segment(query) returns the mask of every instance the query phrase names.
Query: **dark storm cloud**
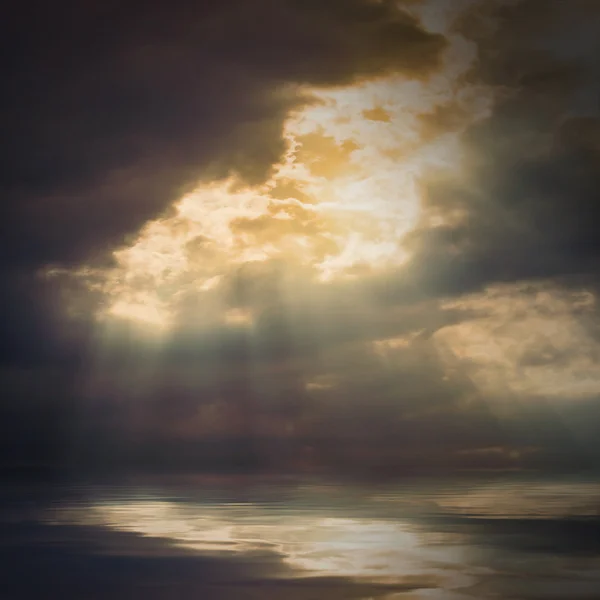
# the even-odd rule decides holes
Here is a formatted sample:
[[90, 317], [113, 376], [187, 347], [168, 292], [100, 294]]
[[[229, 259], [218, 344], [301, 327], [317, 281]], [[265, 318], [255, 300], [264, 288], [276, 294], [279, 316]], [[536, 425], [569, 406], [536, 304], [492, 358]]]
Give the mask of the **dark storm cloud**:
[[[468, 171], [464, 184], [447, 180], [429, 185], [427, 207], [445, 213], [458, 209], [467, 216], [460, 224], [416, 232], [409, 243], [415, 253], [412, 268], [420, 288], [431, 295], [458, 294], [474, 290], [490, 282], [574, 275], [594, 277], [600, 256], [595, 227], [598, 217], [598, 190], [600, 186], [600, 123], [598, 112], [600, 93], [600, 66], [597, 30], [600, 25], [600, 12], [597, 2], [526, 1], [478, 3], [459, 20], [456, 28], [477, 44], [478, 58], [468, 77], [495, 88], [496, 102], [490, 116], [470, 128], [465, 135]], [[440, 115], [432, 115], [426, 126], [448, 127]]]
[[[260, 2], [250, 3], [228, 2], [102, 4], [68, 2], [10, 5], [4, 12], [2, 28], [4, 94], [1, 99], [0, 186], [3, 196], [0, 224], [0, 260], [7, 269], [24, 268], [27, 273], [8, 274], [8, 287], [23, 295], [20, 279], [30, 277], [32, 269], [50, 264], [76, 262], [105, 254], [204, 177], [222, 177], [233, 171], [254, 182], [264, 177], [283, 151], [282, 124], [290, 109], [305, 101], [292, 90], [295, 84], [333, 84], [392, 69], [425, 69], [435, 66], [443, 43], [438, 37], [424, 33], [413, 20], [385, 4], [324, 2], [317, 4]], [[26, 319], [13, 304], [16, 319]]]
[[[271, 333], [239, 331], [228, 348], [223, 346], [223, 331], [210, 343], [202, 336], [175, 337], [171, 348], [154, 356], [135, 343], [127, 353], [109, 347], [106, 362], [100, 360], [75, 394], [82, 400], [78, 412], [77, 435], [70, 439], [72, 461], [91, 457], [101, 465], [141, 466], [154, 469], [189, 468], [281, 470], [296, 469], [334, 469], [339, 472], [404, 474], [415, 470], [453, 469], [541, 468], [559, 470], [593, 466], [600, 457], [600, 448], [593, 430], [599, 406], [595, 397], [571, 403], [566, 396], [549, 401], [541, 397], [487, 399], [462, 365], [441, 353], [430, 331], [412, 330], [404, 336], [380, 339], [351, 335], [337, 338], [312, 337], [308, 348], [296, 343], [297, 335], [288, 333], [266, 353]], [[255, 337], [268, 336], [261, 343]]]
[[[444, 44], [443, 38], [424, 32], [416, 21], [389, 2], [297, 2], [241, 1], [96, 3], [63, 1], [53, 2], [8, 3], [3, 9], [1, 30], [3, 93], [0, 102], [0, 263], [3, 267], [0, 360], [10, 368], [47, 384], [48, 398], [33, 394], [43, 409], [40, 413], [11, 372], [2, 386], [3, 410], [10, 414], [6, 428], [44, 444], [34, 432], [45, 423], [42, 413], [71, 414], [70, 399], [82, 373], [92, 339], [88, 319], [98, 299], [82, 296], [81, 314], [74, 320], [63, 313], [63, 295], [72, 282], [39, 280], [38, 268], [108, 260], [109, 252], [203, 179], [215, 179], [234, 173], [252, 183], [263, 179], [283, 153], [282, 124], [291, 110], [308, 102], [297, 86], [346, 84], [358, 78], [399, 70], [421, 74], [436, 67]], [[62, 439], [62, 429], [51, 426], [42, 437]]]
[[[259, 312], [254, 326], [216, 325], [208, 329], [175, 331], [167, 344], [150, 347], [135, 329], [124, 331], [100, 345], [91, 363], [84, 362], [72, 377], [72, 367], [66, 371], [36, 365], [4, 372], [5, 389], [11, 393], [3, 421], [8, 430], [3, 442], [21, 462], [58, 462], [75, 467], [171, 469], [247, 470], [333, 469], [338, 472], [396, 474], [433, 470], [520, 468], [566, 469], [593, 466], [600, 457], [600, 451], [594, 431], [598, 406], [596, 398], [572, 403], [561, 397], [554, 404], [541, 398], [509, 398], [506, 405], [487, 400], [459, 361], [440, 353], [433, 334], [440, 329], [479, 316], [470, 310], [442, 310], [435, 303], [404, 307], [397, 311], [364, 308], [359, 301], [344, 301], [339, 293], [306, 303], [302, 295], [285, 304], [285, 294], [259, 295], [245, 298]], [[546, 355], [546, 361], [560, 361], [560, 356]], [[534, 350], [536, 358], [544, 354], [543, 348]], [[531, 362], [531, 352], [521, 359]]]
[[[252, 310], [253, 327], [216, 322], [199, 331], [189, 327], [184, 317], [199, 310], [198, 302], [182, 308], [182, 325], [158, 352], [125, 326], [110, 340], [95, 340], [86, 319], [98, 298], [82, 295], [82, 318], [68, 319], [62, 312], [66, 280], [40, 281], [36, 270], [48, 265], [68, 265], [107, 258], [108, 252], [198, 182], [235, 173], [254, 183], [264, 178], [283, 152], [282, 125], [289, 111], [310, 100], [298, 93], [297, 85], [336, 85], [397, 69], [417, 76], [435, 69], [444, 41], [423, 31], [388, 1], [257, 2], [109, 4], [62, 3], [10, 10], [3, 43], [14, 59], [3, 75], [9, 93], [2, 97], [0, 262], [5, 266], [3, 314], [0, 318], [4, 444], [9, 462], [95, 462], [113, 465], [122, 462], [153, 467], [276, 468], [315, 466], [400, 472], [436, 465], [442, 468], [571, 467], [600, 456], [589, 429], [595, 402], [561, 408], [523, 403], [509, 415], [497, 415], [459, 364], [449, 369], [431, 339], [437, 330], [474, 316], [471, 310], [440, 309], [437, 298], [477, 290], [491, 282], [576, 274], [586, 283], [593, 278], [599, 250], [595, 237], [600, 143], [596, 110], [598, 63], [593, 59], [595, 4], [580, 2], [481, 3], [457, 26], [477, 43], [480, 58], [467, 78], [497, 87], [497, 103], [490, 116], [466, 131], [469, 173], [466, 181], [429, 185], [426, 210], [464, 210], [464, 223], [413, 232], [407, 241], [414, 258], [394, 274], [323, 286], [307, 281], [286, 282], [285, 268], [270, 263], [245, 265], [215, 290], [226, 307]], [[458, 128], [463, 115], [451, 105], [422, 119], [427, 131]], [[405, 336], [391, 352], [372, 343]], [[538, 354], [523, 359], [522, 368], [540, 360]], [[490, 15], [499, 29], [486, 29]]]
[[355, 78], [398, 69], [421, 72], [435, 66], [443, 45], [442, 38], [423, 32], [415, 21], [386, 2], [262, 2], [130, 3], [125, 6], [65, 2], [8, 8], [3, 25], [4, 54], [12, 58], [3, 72], [2, 125], [2, 252], [3, 261], [39, 264], [76, 261], [107, 250], [161, 211], [202, 178], [224, 176], [233, 171], [252, 181], [261, 180], [283, 152], [282, 123], [291, 108], [304, 102], [286, 85], [347, 83]]

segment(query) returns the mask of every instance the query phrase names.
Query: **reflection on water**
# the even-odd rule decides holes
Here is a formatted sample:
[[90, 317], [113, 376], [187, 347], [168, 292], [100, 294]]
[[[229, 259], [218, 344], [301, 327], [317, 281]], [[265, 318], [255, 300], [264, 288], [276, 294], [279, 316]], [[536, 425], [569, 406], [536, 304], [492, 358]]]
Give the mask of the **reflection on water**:
[[[36, 505], [35, 519], [29, 514], [21, 521], [37, 523], [37, 539], [28, 542], [33, 551], [41, 545], [64, 548], [67, 532], [70, 540], [79, 533], [87, 535], [85, 550], [89, 555], [124, 559], [150, 555], [154, 561], [211, 560], [210, 575], [192, 569], [194, 589], [203, 598], [371, 598], [600, 598], [600, 526], [598, 518], [599, 481], [586, 480], [501, 480], [482, 482], [422, 482], [374, 488], [351, 486], [235, 481], [226, 486], [201, 478], [167, 485], [130, 483], [113, 486], [87, 486], [62, 489], [50, 504]], [[154, 592], [156, 598], [170, 598], [168, 591], [183, 581], [148, 583], [146, 573], [131, 576], [126, 585]], [[228, 574], [213, 580], [219, 565], [227, 565]]]
[[178, 546], [198, 552], [221, 553], [249, 553], [265, 550], [276, 552], [286, 564], [302, 573], [365, 577], [373, 579], [420, 574], [424, 572], [440, 574], [440, 570], [458, 562], [459, 553], [455, 553], [450, 541], [447, 546], [426, 547], [427, 536], [415, 523], [369, 518], [322, 517], [318, 511], [308, 512], [300, 510], [292, 511], [281, 506], [266, 507], [254, 504], [224, 504], [219, 506], [197, 503], [168, 501], [133, 500], [123, 503], [100, 502], [75, 513], [68, 510], [62, 513], [63, 522], [100, 525], [119, 530], [168, 539]]

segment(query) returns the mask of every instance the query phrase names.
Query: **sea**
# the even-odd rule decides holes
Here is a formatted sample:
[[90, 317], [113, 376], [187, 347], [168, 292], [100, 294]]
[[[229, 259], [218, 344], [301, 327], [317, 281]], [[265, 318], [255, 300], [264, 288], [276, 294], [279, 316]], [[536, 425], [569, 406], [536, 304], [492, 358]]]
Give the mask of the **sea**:
[[333, 478], [231, 475], [133, 475], [58, 481], [9, 480], [0, 485], [0, 600], [89, 600], [339, 600], [343, 599], [386, 600], [442, 599], [579, 600], [600, 599], [600, 478], [592, 476], [547, 476], [507, 473], [498, 475], [406, 478], [399, 481], [338, 481]]

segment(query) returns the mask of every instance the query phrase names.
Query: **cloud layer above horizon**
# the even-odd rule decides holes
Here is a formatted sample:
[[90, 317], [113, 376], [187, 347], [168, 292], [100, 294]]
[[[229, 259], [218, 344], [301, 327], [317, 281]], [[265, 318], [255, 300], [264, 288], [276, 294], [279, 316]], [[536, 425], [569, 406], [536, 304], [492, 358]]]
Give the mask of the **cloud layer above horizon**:
[[600, 408], [600, 321], [597, 302], [600, 247], [596, 239], [600, 159], [598, 4], [584, 0], [423, 0], [307, 0], [81, 4], [65, 1], [10, 11], [3, 43], [15, 59], [4, 72], [8, 93], [0, 100], [3, 207], [0, 222], [4, 309], [0, 318], [0, 367], [3, 464], [92, 464], [176, 468], [379, 471], [388, 473], [471, 468], [557, 468], [599, 465], [600, 448], [592, 427]]

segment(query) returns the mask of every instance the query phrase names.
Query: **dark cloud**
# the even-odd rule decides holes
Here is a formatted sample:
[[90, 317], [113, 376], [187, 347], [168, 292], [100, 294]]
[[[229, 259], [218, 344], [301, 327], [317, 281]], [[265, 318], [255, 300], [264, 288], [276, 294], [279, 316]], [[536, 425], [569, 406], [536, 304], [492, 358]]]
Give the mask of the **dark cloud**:
[[[299, 84], [335, 84], [390, 69], [435, 67], [442, 44], [441, 38], [424, 33], [415, 22], [386, 3], [378, 7], [358, 1], [345, 8], [333, 1], [310, 6], [291, 3], [129, 3], [127, 7], [61, 2], [51, 7], [39, 2], [22, 7], [13, 3], [3, 12], [2, 43], [7, 60], [3, 70], [2, 127], [0, 184], [3, 198], [0, 222], [1, 254], [9, 295], [32, 297], [19, 287], [23, 278], [33, 278], [37, 267], [90, 260], [107, 252], [203, 178], [223, 177], [232, 171], [253, 182], [262, 179], [283, 152], [282, 124], [291, 109], [307, 101], [293, 87]], [[26, 320], [21, 306], [8, 305], [9, 321]], [[43, 312], [47, 294], [42, 288], [40, 305]]]
[[[440, 299], [477, 291], [492, 283], [538, 278], [595, 287], [599, 253], [596, 233], [600, 145], [598, 116], [597, 6], [592, 2], [478, 2], [455, 27], [476, 43], [480, 56], [464, 80], [493, 87], [497, 99], [491, 114], [466, 130], [466, 177], [427, 184], [425, 214], [459, 212], [464, 218], [441, 227], [422, 226], [406, 238], [412, 259], [396, 271], [323, 285], [310, 273], [285, 261], [250, 262], [229, 273], [216, 289], [184, 298], [179, 305], [178, 325], [159, 349], [134, 328], [119, 324], [101, 340], [89, 317], [103, 301], [101, 294], [83, 293], [70, 277], [40, 278], [40, 268], [110, 262], [110, 252], [200, 181], [236, 174], [252, 184], [264, 180], [285, 149], [281, 128], [289, 113], [311, 101], [302, 85], [338, 85], [399, 70], [418, 78], [436, 69], [445, 43], [388, 1], [253, 2], [86, 4], [64, 2], [9, 9], [2, 43], [13, 57], [3, 73], [7, 93], [2, 97], [0, 259], [4, 269], [0, 339], [4, 463], [133, 464], [157, 468], [280, 469], [326, 467], [400, 472], [429, 468], [564, 468], [596, 462], [600, 452], [590, 430], [590, 416], [597, 413], [595, 397], [577, 406], [517, 403], [506, 415], [485, 400], [462, 360], [441, 356], [433, 338], [438, 330], [478, 318], [475, 309], [442, 307]], [[236, 219], [231, 229], [251, 247], [291, 232], [320, 236], [322, 223], [308, 210], [274, 204], [267, 216]], [[424, 135], [462, 130], [469, 115], [454, 101], [420, 117]], [[519, 369], [567, 365], [567, 351], [539, 344], [518, 356]], [[199, 237], [186, 251], [200, 261], [215, 250]], [[231, 321], [211, 306], [247, 312], [248, 323]], [[294, 218], [272, 230], [270, 218], [282, 211]], [[324, 257], [336, 243], [324, 234], [318, 253]], [[65, 315], [64, 295], [77, 299], [71, 315]], [[337, 166], [334, 156], [319, 172], [328, 175]], [[305, 137], [305, 153], [324, 140]], [[283, 200], [300, 192], [279, 188]], [[366, 117], [386, 120], [374, 109]]]
[[[418, 115], [414, 125], [427, 144], [446, 132], [458, 136], [465, 154], [462, 173], [419, 182], [425, 197], [422, 223], [404, 239], [410, 258], [397, 268], [349, 269], [340, 280], [322, 282], [311, 264], [342, 250], [336, 227], [352, 229], [354, 221], [330, 223], [292, 179], [279, 181], [264, 215], [239, 216], [230, 223], [236, 253], [271, 246], [283, 249], [276, 259], [238, 262], [199, 290], [197, 282], [228, 257], [213, 239], [199, 234], [182, 250], [191, 266], [170, 285], [175, 325], [160, 335], [125, 319], [94, 320], [107, 302], [99, 272], [113, 265], [113, 249], [131, 242], [148, 220], [168, 213], [174, 201], [200, 183], [234, 176], [251, 185], [264, 182], [287, 148], [282, 129], [289, 115], [313, 102], [306, 87], [339, 86], [399, 71], [419, 80], [437, 71], [447, 42], [389, 0], [243, 0], [106, 3], [60, 1], [53, 4], [34, 2], [4, 9], [1, 39], [4, 93], [0, 101], [0, 267], [0, 475], [13, 474], [0, 499], [0, 594], [9, 598], [133, 598], [200, 597], [209, 599], [410, 598], [421, 593], [508, 598], [596, 598], [599, 525], [591, 489], [574, 478], [561, 484], [559, 474], [598, 469], [600, 322], [596, 303], [600, 249], [596, 239], [600, 161], [598, 4], [593, 1], [532, 0], [471, 2], [453, 29], [475, 43], [478, 58], [457, 83], [495, 97], [492, 109], [473, 124], [473, 99], [448, 86], [448, 103]], [[179, 518], [202, 518], [200, 494], [211, 494], [212, 475], [230, 475], [236, 487], [240, 473], [252, 474], [250, 486], [233, 494], [235, 510], [261, 507], [262, 493], [250, 489], [264, 475], [325, 475], [317, 500], [273, 486], [266, 493], [278, 519], [292, 520], [297, 506], [321, 528], [319, 517], [366, 517], [369, 541], [362, 550], [388, 560], [377, 531], [407, 535], [406, 564], [436, 572], [379, 583], [352, 577], [317, 576], [294, 569], [284, 541], [259, 539], [251, 550], [232, 519], [229, 552], [181, 549], [160, 514], [161, 502]], [[134, 506], [144, 485], [118, 488], [124, 497], [107, 503], [90, 488], [77, 488], [67, 500], [44, 479], [42, 495], [31, 500], [31, 475], [110, 479], [120, 475], [193, 474], [189, 504], [157, 483], [140, 505], [152, 511], [145, 536], [92, 525], [42, 524], [39, 514], [102, 518], [104, 508], [132, 532], [140, 523], [117, 512]], [[295, 156], [316, 176], [332, 178], [360, 147], [319, 134], [299, 136]], [[468, 475], [517, 472], [515, 480], [477, 488]], [[411, 475], [435, 475], [443, 490], [411, 489]], [[384, 126], [396, 116], [376, 103], [362, 115]], [[327, 559], [327, 524], [324, 549], [310, 547], [303, 560]], [[144, 290], [159, 284], [153, 274], [135, 273]], [[552, 473], [551, 485], [531, 479], [531, 471]], [[385, 489], [386, 478], [403, 480], [402, 493]], [[455, 4], [432, 0], [428, 9], [441, 12]], [[214, 506], [232, 500], [231, 491], [218, 491]], [[353, 491], [330, 485], [347, 477], [353, 482]], [[28, 485], [21, 489], [13, 477], [24, 474]]]
[[76, 261], [107, 250], [160, 212], [203, 177], [222, 177], [233, 171], [252, 182], [262, 179], [283, 152], [282, 124], [291, 109], [306, 101], [293, 87], [302, 84], [342, 84], [363, 76], [398, 70], [421, 72], [436, 66], [444, 40], [423, 31], [416, 21], [387, 2], [375, 4], [366, 1], [305, 3], [260, 1], [251, 3], [233, 2], [128, 3], [127, 7], [61, 2], [50, 7], [38, 2], [26, 8], [10, 7], [3, 24], [3, 46], [11, 60], [5, 68], [2, 113], [2, 251], [3, 261], [39, 264]]
[[[470, 127], [464, 137], [467, 147], [467, 174], [464, 183], [446, 180], [428, 187], [428, 208], [448, 215], [457, 210], [465, 216], [458, 223], [414, 234], [411, 247], [416, 251], [414, 267], [420, 285], [431, 294], [461, 294], [491, 282], [536, 278], [549, 278], [576, 274], [592, 276], [597, 270], [599, 254], [593, 223], [597, 222], [600, 122], [598, 118], [600, 69], [595, 32], [600, 21], [597, 3], [548, 1], [479, 3], [458, 21], [457, 29], [476, 42], [479, 56], [468, 77], [496, 89], [495, 105], [489, 117]], [[451, 104], [439, 114], [426, 115], [426, 125], [448, 128], [447, 119], [461, 119]]]
[[[117, 469], [250, 471], [333, 470], [339, 473], [400, 475], [417, 471], [472, 469], [536, 468], [558, 470], [593, 467], [600, 457], [594, 426], [598, 409], [597, 397], [571, 402], [562, 396], [550, 402], [542, 397], [487, 398], [475, 383], [461, 358], [449, 356], [437, 344], [435, 332], [482, 317], [477, 310], [443, 309], [435, 303], [381, 310], [353, 295], [348, 298], [327, 286], [321, 297], [298, 294], [293, 298], [286, 296], [282, 275], [263, 264], [250, 276], [247, 272], [245, 303], [254, 309], [255, 321], [250, 326], [217, 324], [204, 328], [175, 330], [168, 341], [155, 347], [136, 330], [118, 329], [91, 352], [62, 363], [15, 365], [4, 371], [3, 445], [12, 463], [64, 465], [79, 469]], [[558, 369], [571, 368], [562, 350], [535, 339], [514, 356], [521, 369], [543, 365]], [[235, 304], [241, 296], [226, 282], [222, 291]], [[288, 289], [303, 289], [295, 284]]]
[[[299, 337], [295, 329], [273, 332], [271, 327], [251, 333], [242, 329], [228, 339], [220, 329], [211, 342], [202, 334], [175, 337], [171, 347], [154, 354], [135, 342], [129, 349], [108, 348], [106, 360], [100, 359], [72, 388], [67, 416], [72, 410], [78, 418], [64, 421], [55, 431], [57, 441], [73, 466], [85, 466], [88, 460], [100, 467], [140, 468], [160, 471], [174, 469], [286, 471], [290, 469], [402, 474], [419, 470], [534, 468], [557, 470], [593, 467], [600, 455], [593, 425], [598, 409], [597, 397], [570, 403], [562, 396], [550, 401], [540, 397], [487, 398], [459, 361], [449, 362], [427, 330], [415, 337], [414, 328], [385, 339], [360, 336], [360, 331], [330, 330], [330, 339], [306, 332], [308, 325], [304, 321]], [[373, 323], [364, 330], [372, 336], [377, 332]], [[39, 410], [39, 399], [32, 399], [30, 409]], [[62, 397], [55, 406], [66, 406]]]
[[[65, 277], [42, 281], [38, 269], [99, 261], [106, 265], [112, 250], [201, 180], [221, 178], [233, 173], [250, 182], [263, 181], [285, 149], [281, 128], [290, 111], [310, 101], [299, 88], [304, 85], [335, 85], [398, 70], [421, 74], [437, 67], [444, 38], [425, 32], [415, 20], [390, 2], [238, 2], [178, 2], [82, 3], [65, 0], [51, 5], [36, 1], [23, 5], [11, 1], [3, 10], [1, 37], [4, 93], [0, 102], [0, 191], [0, 263], [3, 268], [0, 361], [47, 385], [51, 399], [35, 393], [29, 402], [24, 386], [9, 375], [1, 388], [9, 429], [25, 437], [40, 426], [52, 440], [61, 438], [64, 427], [54, 427], [70, 413], [70, 400], [89, 364], [93, 335], [88, 318], [102, 299], [79, 293]], [[79, 315], [64, 315], [64, 293], [80, 298]], [[223, 353], [244, 352], [244, 342], [234, 333], [229, 343], [225, 338]], [[57, 416], [46, 421], [47, 411]]]

